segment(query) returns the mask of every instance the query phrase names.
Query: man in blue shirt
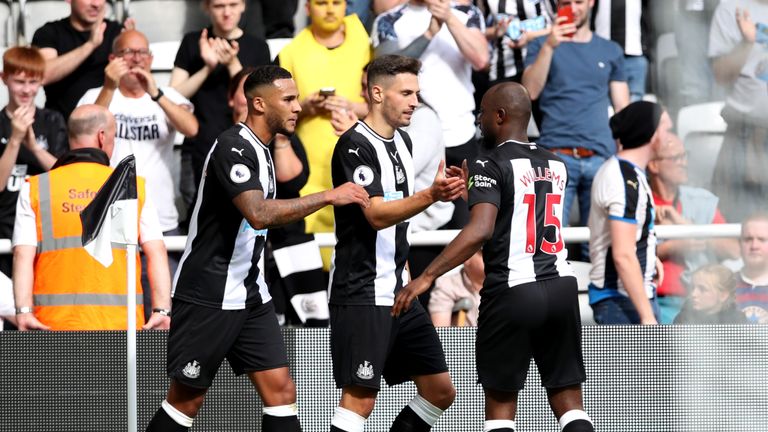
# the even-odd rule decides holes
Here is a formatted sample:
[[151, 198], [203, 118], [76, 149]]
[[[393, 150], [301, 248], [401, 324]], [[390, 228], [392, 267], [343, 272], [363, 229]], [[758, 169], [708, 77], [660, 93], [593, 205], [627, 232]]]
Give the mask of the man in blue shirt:
[[558, 5], [559, 9], [572, 8], [573, 22], [564, 16], [558, 16], [549, 36], [536, 39], [529, 44], [522, 81], [533, 100], [539, 100], [542, 116], [540, 145], [556, 153], [565, 161], [568, 172], [569, 182], [566, 190], [562, 221], [567, 224], [570, 218], [570, 209], [574, 199], [578, 196], [579, 203], [580, 225], [585, 225], [589, 214], [592, 179], [603, 162], [618, 151], [609, 127], [608, 116], [609, 103], [617, 113], [629, 103], [629, 92], [626, 81], [623, 51], [619, 45], [595, 35], [588, 27], [594, 0], [559, 0]]

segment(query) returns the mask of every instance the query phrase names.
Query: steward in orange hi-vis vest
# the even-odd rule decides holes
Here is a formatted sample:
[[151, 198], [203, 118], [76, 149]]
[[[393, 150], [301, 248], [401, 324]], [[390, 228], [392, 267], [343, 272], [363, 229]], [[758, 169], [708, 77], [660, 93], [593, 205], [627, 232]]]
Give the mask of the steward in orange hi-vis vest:
[[[113, 170], [99, 162], [86, 160], [60, 166], [47, 173], [30, 178], [30, 205], [35, 215], [37, 235], [37, 254], [34, 261], [34, 313], [39, 321], [54, 330], [125, 330], [127, 326], [126, 250], [113, 244], [113, 263], [106, 269], [83, 248], [81, 237], [82, 231], [80, 213], [91, 201]], [[144, 311], [142, 290], [139, 283], [136, 294], [137, 309], [136, 316], [138, 329], [144, 324]], [[138, 178], [139, 219], [145, 198], [144, 179]], [[140, 280], [141, 264], [137, 253], [136, 258], [136, 281]]]

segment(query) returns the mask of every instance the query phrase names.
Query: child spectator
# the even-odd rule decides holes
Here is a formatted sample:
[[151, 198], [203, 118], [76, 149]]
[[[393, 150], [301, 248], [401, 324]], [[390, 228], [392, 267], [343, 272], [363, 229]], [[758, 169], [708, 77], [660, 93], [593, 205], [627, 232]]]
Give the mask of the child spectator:
[[718, 264], [712, 264], [702, 267], [692, 274], [691, 291], [683, 308], [674, 320], [674, 324], [749, 324], [748, 320], [741, 310], [735, 304], [735, 289], [736, 279], [733, 273], [725, 266]]

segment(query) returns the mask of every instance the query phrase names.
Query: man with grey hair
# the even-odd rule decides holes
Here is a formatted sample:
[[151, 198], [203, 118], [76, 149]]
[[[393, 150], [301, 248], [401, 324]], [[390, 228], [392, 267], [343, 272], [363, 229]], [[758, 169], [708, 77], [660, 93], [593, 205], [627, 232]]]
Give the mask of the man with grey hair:
[[[22, 188], [17, 206], [13, 243], [14, 268], [13, 279], [16, 318], [19, 330], [126, 330], [127, 324], [126, 287], [126, 250], [113, 249], [114, 262], [106, 268], [85, 250], [81, 241], [80, 211], [88, 205], [113, 171], [108, 167], [114, 144], [115, 119], [105, 108], [95, 105], [84, 105], [73, 110], [68, 123], [70, 151], [59, 158], [51, 171], [31, 178]], [[170, 281], [165, 247], [155, 211], [146, 199], [143, 178], [138, 178], [137, 187], [139, 206], [139, 242], [148, 259], [148, 268], [152, 290], [152, 315], [144, 325], [142, 290], [138, 287], [137, 323], [145, 329], [169, 329]]]

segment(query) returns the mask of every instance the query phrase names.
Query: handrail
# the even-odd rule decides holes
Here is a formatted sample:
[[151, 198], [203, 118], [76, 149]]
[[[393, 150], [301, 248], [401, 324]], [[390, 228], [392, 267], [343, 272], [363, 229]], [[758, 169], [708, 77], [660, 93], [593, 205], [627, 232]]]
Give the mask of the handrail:
[[[657, 237], [662, 240], [692, 238], [738, 238], [740, 234], [741, 224], [713, 224], [711, 225], [660, 225], [656, 226]], [[412, 246], [435, 246], [446, 245], [458, 234], [459, 230], [444, 230], [442, 231], [428, 231], [411, 234], [410, 241]], [[589, 227], [567, 227], [562, 229], [564, 241], [568, 243], [580, 243], [589, 241]], [[169, 236], [164, 238], [168, 251], [183, 251], [186, 243], [187, 236]], [[335, 243], [335, 235], [331, 233], [320, 233], [315, 235], [317, 242], [322, 247], [332, 247]], [[11, 250], [11, 241], [7, 239], [0, 239], [0, 254], [9, 254]]]

